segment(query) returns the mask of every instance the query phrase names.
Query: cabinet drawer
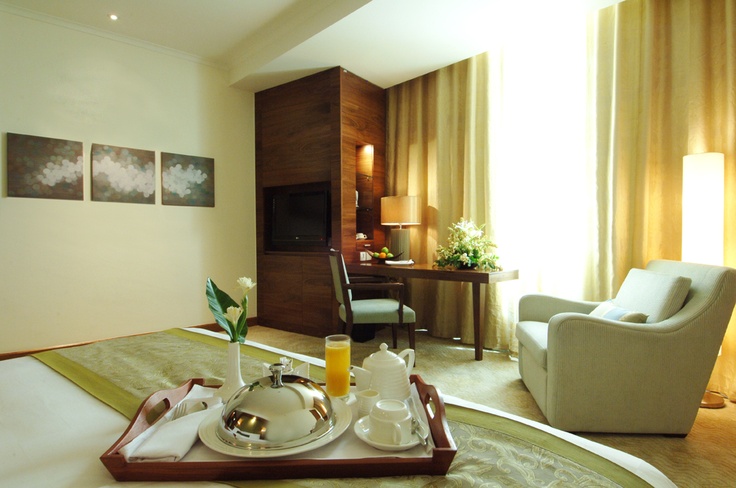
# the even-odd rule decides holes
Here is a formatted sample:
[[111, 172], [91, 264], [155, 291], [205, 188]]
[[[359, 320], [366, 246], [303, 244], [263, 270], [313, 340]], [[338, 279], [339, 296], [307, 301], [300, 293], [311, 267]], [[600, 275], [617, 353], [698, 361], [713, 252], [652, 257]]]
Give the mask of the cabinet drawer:
[[372, 240], [356, 240], [356, 250], [361, 251], [372, 251], [374, 245]]

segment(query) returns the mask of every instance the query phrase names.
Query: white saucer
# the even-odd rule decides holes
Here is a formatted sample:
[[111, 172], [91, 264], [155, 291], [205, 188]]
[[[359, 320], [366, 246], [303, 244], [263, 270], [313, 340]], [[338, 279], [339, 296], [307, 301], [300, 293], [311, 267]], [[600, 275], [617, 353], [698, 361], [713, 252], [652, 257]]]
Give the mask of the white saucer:
[[232, 456], [251, 458], [274, 458], [307, 452], [330, 443], [344, 433], [350, 425], [352, 418], [351, 409], [341, 401], [333, 402], [333, 408], [336, 422], [331, 431], [311, 442], [296, 447], [277, 449], [278, 448], [248, 449], [234, 446], [221, 440], [216, 431], [223, 410], [217, 408], [200, 423], [198, 430], [199, 437], [205, 445], [214, 451]]
[[380, 450], [391, 451], [402, 451], [407, 450], [416, 446], [420, 443], [419, 439], [415, 438], [410, 442], [398, 445], [379, 443], [370, 439], [369, 434], [369, 416], [365, 416], [358, 420], [354, 425], [354, 430], [359, 439], [373, 447]]

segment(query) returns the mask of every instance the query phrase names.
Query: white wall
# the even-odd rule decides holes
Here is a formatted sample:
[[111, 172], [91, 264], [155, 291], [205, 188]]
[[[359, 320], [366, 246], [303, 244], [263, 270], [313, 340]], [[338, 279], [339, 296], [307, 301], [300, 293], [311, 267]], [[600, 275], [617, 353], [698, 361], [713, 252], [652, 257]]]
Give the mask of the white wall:
[[[213, 322], [203, 293], [208, 275], [237, 299], [237, 276], [256, 276], [253, 94], [228, 88], [227, 73], [183, 57], [60, 25], [0, 11], [0, 151], [2, 158], [0, 212], [0, 353]], [[8, 132], [82, 141], [84, 145], [84, 201], [74, 201], [8, 197], [6, 181], [6, 136]], [[156, 205], [91, 202], [90, 144], [97, 143], [157, 151]], [[215, 208], [161, 206], [159, 151], [215, 158]], [[255, 293], [250, 299], [249, 316], [255, 316]]]

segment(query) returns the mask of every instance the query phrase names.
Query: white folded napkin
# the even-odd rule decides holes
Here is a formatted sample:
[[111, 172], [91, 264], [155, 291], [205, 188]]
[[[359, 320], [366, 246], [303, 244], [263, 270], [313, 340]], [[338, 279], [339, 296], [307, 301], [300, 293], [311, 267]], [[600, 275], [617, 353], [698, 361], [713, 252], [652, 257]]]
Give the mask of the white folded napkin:
[[410, 260], [387, 260], [386, 259], [385, 264], [390, 265], [411, 265], [415, 264], [413, 260], [409, 259]]
[[165, 416], [144, 432], [118, 451], [123, 455], [127, 462], [172, 462], [181, 460], [189, 451], [198, 438], [199, 423], [210, 414], [211, 409], [223, 407], [219, 397], [212, 397], [216, 389], [195, 385], [182, 402], [191, 402], [191, 400], [202, 400], [208, 405], [206, 409], [185, 415], [175, 420], [171, 420], [174, 408], [170, 409]]

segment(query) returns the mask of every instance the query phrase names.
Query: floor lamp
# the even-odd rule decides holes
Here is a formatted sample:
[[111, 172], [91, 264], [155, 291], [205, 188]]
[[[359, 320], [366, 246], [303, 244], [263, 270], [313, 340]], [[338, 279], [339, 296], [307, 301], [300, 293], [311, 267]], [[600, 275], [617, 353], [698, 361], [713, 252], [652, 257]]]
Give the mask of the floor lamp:
[[398, 226], [398, 228], [392, 228], [390, 232], [389, 248], [393, 254], [403, 260], [410, 260], [410, 230], [402, 227], [409, 225], [416, 225], [421, 223], [420, 200], [419, 196], [390, 196], [381, 198], [381, 224], [388, 226]]
[[[724, 247], [724, 153], [703, 153], [683, 156], [682, 233], [682, 261], [719, 265], [723, 265]], [[725, 405], [723, 395], [706, 390], [700, 407], [709, 408], [719, 408]]]

